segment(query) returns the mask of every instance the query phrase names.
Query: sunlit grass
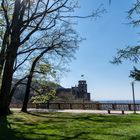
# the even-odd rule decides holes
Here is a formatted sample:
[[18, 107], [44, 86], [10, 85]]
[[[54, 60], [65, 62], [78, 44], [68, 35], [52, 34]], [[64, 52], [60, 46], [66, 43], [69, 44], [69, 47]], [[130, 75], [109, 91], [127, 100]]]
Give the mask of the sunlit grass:
[[119, 116], [111, 115], [105, 115], [81, 114], [59, 113], [48, 113], [44, 114], [42, 113], [30, 114], [18, 113], [14, 113], [14, 114], [7, 117], [0, 117], [0, 140], [92, 140], [96, 139], [97, 140], [140, 140], [140, 115], [117, 115]]

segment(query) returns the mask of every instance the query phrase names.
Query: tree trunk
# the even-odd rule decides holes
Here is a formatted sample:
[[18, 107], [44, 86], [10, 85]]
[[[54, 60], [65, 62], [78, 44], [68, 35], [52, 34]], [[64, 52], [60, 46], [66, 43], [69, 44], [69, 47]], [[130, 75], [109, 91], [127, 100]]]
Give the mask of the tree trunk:
[[8, 41], [9, 33], [8, 26], [7, 28], [4, 35], [3, 42], [1, 47], [0, 58], [0, 78], [2, 76], [2, 72], [4, 64], [5, 58], [5, 52], [7, 48], [7, 44], [9, 44], [9, 39]]
[[37, 61], [34, 61], [31, 67], [31, 69], [29, 75], [27, 79], [29, 79], [27, 81], [25, 94], [23, 104], [21, 111], [26, 113], [27, 112], [27, 108], [29, 100], [30, 89], [32, 81], [33, 74], [36, 64]]
[[13, 67], [16, 55], [16, 51], [18, 50], [14, 49], [13, 51], [12, 49], [12, 53], [10, 50], [8, 54], [7, 52], [7, 56], [5, 64], [3, 76], [2, 81], [2, 83], [0, 97], [0, 115], [6, 115], [10, 114], [9, 103], [9, 96], [11, 88], [12, 82], [13, 71]]
[[25, 95], [22, 108], [21, 111], [26, 113], [27, 111], [27, 107], [29, 99], [30, 89], [32, 81], [32, 77], [33, 75], [30, 71], [30, 76], [29, 74], [28, 79], [26, 87]]
[[9, 107], [11, 102], [11, 101], [14, 94], [16, 90], [17, 86], [21, 84], [21, 82], [27, 78], [27, 76], [26, 76], [21, 79], [16, 83], [15, 83], [10, 92], [9, 99]]
[[36, 58], [33, 62], [31, 68], [28, 78], [28, 81], [27, 82], [25, 95], [22, 108], [21, 111], [23, 112], [27, 112], [27, 107], [29, 100], [30, 89], [32, 81], [32, 79], [35, 67], [40, 58], [48, 51], [52, 48], [47, 47], [49, 48], [46, 48], [43, 52], [42, 51], [40, 55], [36, 57]]
[[[23, 19], [25, 12], [26, 7], [28, 2], [27, 0], [22, 2], [21, 0], [15, 0], [14, 5], [14, 11], [12, 17], [12, 18], [9, 29], [6, 31], [10, 31], [10, 35], [10, 38], [8, 42], [7, 42], [7, 38], [9, 34], [7, 36], [6, 33], [9, 33], [9, 32], [6, 32], [5, 34], [6, 40], [4, 41], [3, 42], [3, 51], [5, 51], [4, 54], [4, 59], [2, 55], [1, 58], [0, 64], [1, 66], [0, 73], [2, 73], [2, 82], [0, 94], [0, 115], [7, 115], [10, 113], [9, 106], [10, 103], [9, 102], [11, 87], [12, 84], [13, 70], [14, 63], [17, 56], [17, 52], [18, 48], [21, 44], [20, 43], [20, 38], [22, 25]], [[5, 46], [6, 44], [6, 48]], [[1, 53], [3, 53], [2, 51]]]

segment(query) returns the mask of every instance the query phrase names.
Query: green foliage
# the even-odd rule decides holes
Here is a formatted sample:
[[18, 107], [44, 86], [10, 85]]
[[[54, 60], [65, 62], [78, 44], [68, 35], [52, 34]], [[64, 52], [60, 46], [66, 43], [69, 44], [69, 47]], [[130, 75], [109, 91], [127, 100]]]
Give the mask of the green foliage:
[[119, 64], [122, 63], [123, 60], [129, 60], [135, 63], [138, 63], [140, 60], [140, 46], [136, 46], [130, 47], [130, 46], [123, 49], [118, 50], [116, 55], [111, 62], [111, 63], [115, 64]]
[[48, 64], [40, 64], [39, 67], [40, 72], [45, 73], [52, 71], [51, 70], [51, 66]]
[[38, 63], [36, 67], [35, 71], [37, 75], [37, 77], [41, 77], [42, 80], [44, 76], [44, 79], [46, 79], [50, 77], [55, 78], [56, 78], [57, 73], [56, 72], [57, 67], [56, 69], [54, 68], [53, 67], [51, 64], [47, 63], [42, 63], [41, 61], [39, 62]]
[[31, 100], [32, 103], [46, 103], [51, 100], [55, 98], [56, 98], [56, 89], [59, 85], [53, 82], [39, 81], [38, 80], [39, 83], [37, 84], [39, 84], [37, 88], [36, 86], [37, 89], [35, 91], [35, 96], [32, 97]]
[[[140, 45], [137, 45], [133, 46], [129, 46], [123, 49], [119, 49], [116, 54], [116, 55], [111, 62], [111, 63], [116, 64], [121, 64], [124, 60], [128, 60], [134, 63], [138, 63], [140, 60]], [[128, 12], [128, 17], [130, 21], [130, 25], [131, 24], [134, 26], [139, 26], [140, 24], [140, 1], [138, 0], [136, 1], [135, 1], [131, 8]], [[139, 70], [135, 67], [134, 66], [134, 70], [130, 71], [130, 77], [134, 79], [135, 80], [136, 80], [140, 81], [140, 70]]]
[[132, 6], [132, 7], [128, 12], [128, 18], [129, 18], [131, 22], [130, 23], [135, 26], [139, 26], [140, 22], [140, 16], [139, 18], [140, 10], [140, 0], [136, 0]]
[[[129, 46], [123, 49], [119, 49], [117, 52], [117, 53], [112, 62], [113, 64], [117, 64], [122, 63], [122, 61], [126, 59], [131, 61], [135, 63], [137, 63], [140, 59], [140, 46], [138, 45], [134, 46]], [[139, 26], [140, 22], [140, 1], [138, 0], [134, 2], [134, 3], [128, 12], [128, 17], [130, 21], [130, 25], [131, 24], [134, 26]]]
[[135, 66], [132, 71], [130, 73], [130, 77], [131, 77], [137, 81], [140, 81], [140, 70], [138, 70]]
[[56, 95], [56, 91], [54, 90], [50, 90], [50, 91], [46, 93], [47, 94], [33, 96], [31, 99], [32, 103], [46, 103], [52, 99], [53, 99], [57, 96], [54, 95]]
[[0, 140], [8, 140], [6, 139], [15, 140], [23, 139], [26, 140], [95, 140], [93, 139], [100, 140], [139, 140], [140, 138], [140, 116], [138, 115], [106, 115], [86, 114], [82, 114], [60, 113], [37, 113], [33, 114], [15, 113], [14, 114], [7, 117], [0, 117]]

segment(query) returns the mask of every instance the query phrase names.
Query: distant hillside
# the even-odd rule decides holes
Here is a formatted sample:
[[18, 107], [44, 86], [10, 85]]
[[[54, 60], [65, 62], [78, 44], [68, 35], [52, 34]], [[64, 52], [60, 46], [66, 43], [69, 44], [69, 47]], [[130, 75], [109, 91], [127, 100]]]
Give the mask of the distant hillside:
[[[12, 102], [10, 103], [22, 103], [23, 101], [26, 88], [26, 84], [25, 86], [26, 82], [26, 80], [23, 81], [24, 84], [21, 84], [17, 87], [12, 99]], [[49, 81], [50, 82], [45, 81], [47, 86], [51, 86], [50, 87], [55, 89], [60, 88], [64, 88], [62, 86], [53, 82]], [[36, 89], [39, 89], [40, 88], [39, 84], [40, 86], [39, 82], [32, 82], [32, 87]], [[35, 92], [31, 87], [30, 98], [31, 100], [31, 97], [35, 95]], [[17, 79], [12, 80], [15, 81], [13, 83], [17, 82], [19, 80]]]

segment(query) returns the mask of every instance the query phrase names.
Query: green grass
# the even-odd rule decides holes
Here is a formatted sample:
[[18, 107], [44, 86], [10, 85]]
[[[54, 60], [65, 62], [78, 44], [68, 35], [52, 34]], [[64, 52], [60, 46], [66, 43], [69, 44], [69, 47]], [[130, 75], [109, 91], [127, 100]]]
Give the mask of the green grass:
[[140, 115], [117, 115], [119, 116], [111, 115], [105, 115], [85, 114], [81, 114], [59, 113], [48, 113], [44, 114], [38, 113], [34, 114], [14, 113], [14, 114], [7, 117], [0, 117], [0, 140], [140, 140]]

